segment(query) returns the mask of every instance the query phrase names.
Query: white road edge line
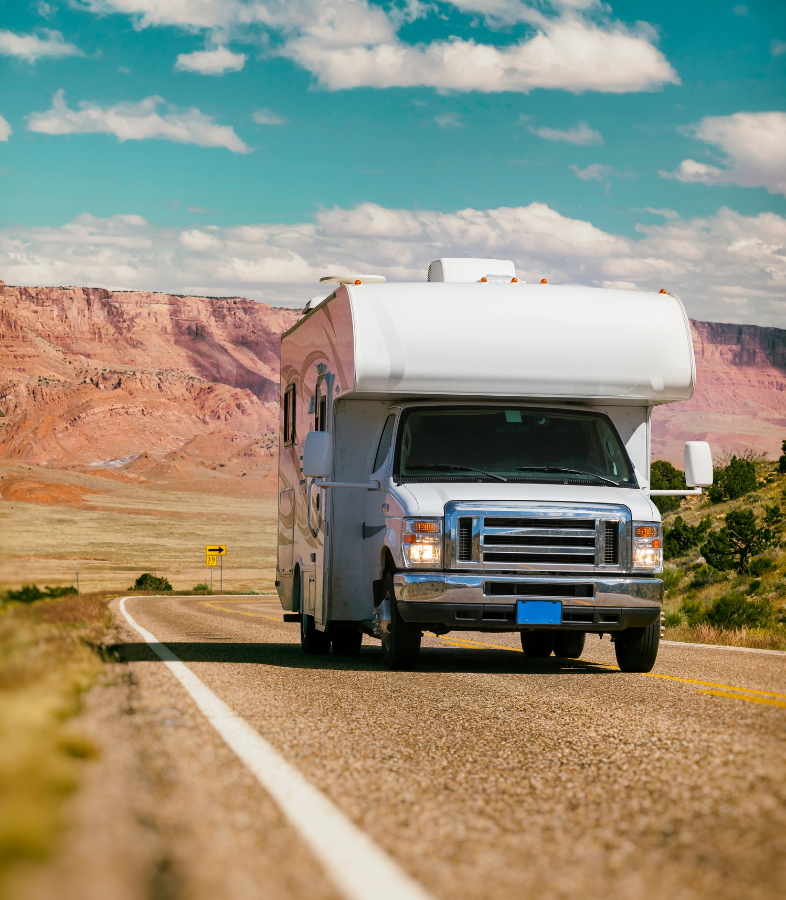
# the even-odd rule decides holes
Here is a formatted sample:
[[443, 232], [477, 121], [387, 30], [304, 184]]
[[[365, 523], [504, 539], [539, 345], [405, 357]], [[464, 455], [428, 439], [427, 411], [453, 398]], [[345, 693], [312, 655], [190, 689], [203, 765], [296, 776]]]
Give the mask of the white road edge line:
[[128, 623], [145, 641], [181, 683], [204, 715], [226, 743], [254, 775], [262, 787], [268, 792], [320, 862], [337, 889], [349, 900], [432, 900], [431, 896], [368, 837], [325, 796], [284, 759], [265, 739], [202, 682], [169, 648], [136, 622], [125, 607], [127, 596], [120, 599], [120, 609]]
[[758, 654], [771, 655], [786, 657], [786, 651], [770, 650], [766, 649], [741, 647], [725, 645], [711, 645], [689, 642], [661, 640], [660, 643], [665, 645], [682, 647], [686, 647], [698, 649], [725, 650]]

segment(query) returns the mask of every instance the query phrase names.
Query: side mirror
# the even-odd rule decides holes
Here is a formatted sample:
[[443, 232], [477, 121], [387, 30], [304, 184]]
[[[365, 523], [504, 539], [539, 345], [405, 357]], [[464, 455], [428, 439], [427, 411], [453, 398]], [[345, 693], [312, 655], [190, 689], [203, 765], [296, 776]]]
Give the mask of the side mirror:
[[684, 464], [685, 480], [688, 487], [707, 487], [713, 484], [713, 464], [710, 446], [707, 442], [699, 441], [690, 441], [685, 443], [684, 458]]
[[316, 431], [307, 434], [304, 447], [303, 458], [303, 472], [305, 477], [313, 477], [329, 479], [332, 473], [333, 454], [332, 441], [332, 434], [328, 432]]

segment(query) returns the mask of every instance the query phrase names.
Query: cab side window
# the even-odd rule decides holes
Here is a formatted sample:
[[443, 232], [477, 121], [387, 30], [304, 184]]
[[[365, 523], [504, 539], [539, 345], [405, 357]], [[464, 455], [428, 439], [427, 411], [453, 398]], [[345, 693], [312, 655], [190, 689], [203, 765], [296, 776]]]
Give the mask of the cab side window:
[[389, 452], [392, 440], [395, 421], [396, 417], [395, 414], [390, 414], [386, 420], [379, 443], [372, 471], [374, 472], [378, 471], [385, 461]]
[[294, 443], [296, 439], [296, 400], [295, 385], [291, 384], [286, 389], [284, 395], [284, 444], [288, 446]]

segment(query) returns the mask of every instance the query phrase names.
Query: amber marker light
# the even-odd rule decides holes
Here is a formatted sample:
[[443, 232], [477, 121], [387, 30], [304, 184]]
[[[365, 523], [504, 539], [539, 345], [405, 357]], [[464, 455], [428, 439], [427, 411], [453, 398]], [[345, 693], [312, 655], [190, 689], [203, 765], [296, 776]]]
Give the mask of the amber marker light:
[[547, 279], [542, 279], [540, 283], [543, 284], [548, 284]]
[[660, 294], [664, 294], [668, 292], [666, 290], [665, 288], [661, 288], [659, 292]]
[[659, 536], [659, 528], [655, 526], [636, 526], [635, 531], [635, 536], [639, 538], [654, 538]]
[[359, 285], [362, 284], [361, 280], [357, 279], [356, 278], [355, 283], [354, 281], [355, 285]]
[[485, 276], [480, 279], [481, 282], [487, 282], [488, 280]]
[[517, 278], [513, 277], [511, 280], [511, 283], [517, 283]]

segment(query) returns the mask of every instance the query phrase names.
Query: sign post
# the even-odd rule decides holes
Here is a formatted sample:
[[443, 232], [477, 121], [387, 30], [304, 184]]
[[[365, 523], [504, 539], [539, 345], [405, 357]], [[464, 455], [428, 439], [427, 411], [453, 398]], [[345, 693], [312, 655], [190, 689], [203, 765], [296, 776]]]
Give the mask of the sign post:
[[221, 558], [220, 571], [220, 589], [223, 593], [223, 557], [226, 553], [227, 548], [226, 545], [214, 544], [208, 544], [206, 547], [206, 566], [210, 568], [211, 574], [211, 594], [212, 592], [212, 568], [217, 566], [219, 557]]

